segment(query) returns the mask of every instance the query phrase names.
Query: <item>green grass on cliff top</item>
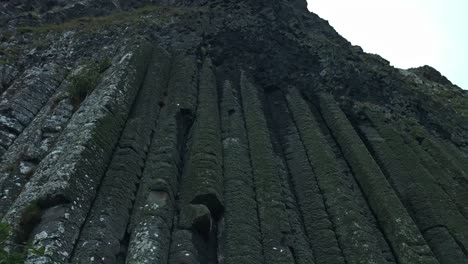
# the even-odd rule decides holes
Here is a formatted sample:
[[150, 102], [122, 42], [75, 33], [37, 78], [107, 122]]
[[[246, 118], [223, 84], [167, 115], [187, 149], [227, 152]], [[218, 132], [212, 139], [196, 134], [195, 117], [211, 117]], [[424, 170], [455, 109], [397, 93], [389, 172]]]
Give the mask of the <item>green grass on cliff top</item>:
[[74, 30], [81, 31], [95, 31], [112, 25], [125, 24], [135, 24], [139, 23], [152, 24], [158, 24], [170, 21], [171, 18], [179, 16], [184, 13], [184, 9], [179, 7], [174, 7], [155, 5], [150, 5], [139, 8], [133, 10], [117, 12], [106, 16], [90, 17], [82, 17], [66, 21], [59, 24], [45, 24], [37, 26], [25, 26], [17, 28], [18, 32], [23, 33], [38, 33], [57, 32]]

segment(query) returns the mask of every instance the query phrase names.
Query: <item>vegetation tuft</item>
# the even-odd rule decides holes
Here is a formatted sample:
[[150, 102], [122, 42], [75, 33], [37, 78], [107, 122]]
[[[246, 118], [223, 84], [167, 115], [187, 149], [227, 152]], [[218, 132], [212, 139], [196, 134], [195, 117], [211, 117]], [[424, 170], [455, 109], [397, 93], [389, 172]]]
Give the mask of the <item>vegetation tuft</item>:
[[[45, 255], [45, 247], [35, 248], [33, 245], [29, 244], [22, 245], [18, 244], [12, 244], [8, 241], [12, 238], [10, 226], [5, 223], [0, 223], [0, 264], [18, 264], [23, 263], [24, 259], [28, 253], [39, 255]], [[6, 248], [18, 248], [20, 251], [10, 251]]]
[[76, 110], [83, 100], [94, 90], [98, 83], [100, 79], [101, 75], [105, 70], [111, 66], [111, 62], [110, 58], [105, 58], [100, 61], [89, 62], [84, 66], [80, 72], [74, 75], [70, 79], [70, 84], [68, 89], [68, 93], [73, 104]]
[[436, 90], [433, 94], [433, 98], [438, 101], [449, 106], [456, 112], [465, 117], [468, 117], [468, 96], [464, 96], [459, 93], [460, 92], [456, 90], [440, 89], [441, 90]]
[[174, 7], [155, 5], [148, 5], [134, 10], [124, 11], [114, 13], [107, 16], [89, 17], [82, 17], [74, 19], [58, 24], [46, 24], [38, 26], [25, 26], [17, 28], [18, 32], [23, 33], [45, 33], [55, 31], [59, 31], [80, 30], [93, 32], [112, 25], [133, 24], [137, 23], [152, 24], [159, 24], [168, 21], [175, 16], [183, 15], [183, 9]]
[[1, 48], [0, 46], [0, 65], [7, 64], [17, 61], [20, 54], [22, 52], [21, 49], [15, 47], [5, 48]]

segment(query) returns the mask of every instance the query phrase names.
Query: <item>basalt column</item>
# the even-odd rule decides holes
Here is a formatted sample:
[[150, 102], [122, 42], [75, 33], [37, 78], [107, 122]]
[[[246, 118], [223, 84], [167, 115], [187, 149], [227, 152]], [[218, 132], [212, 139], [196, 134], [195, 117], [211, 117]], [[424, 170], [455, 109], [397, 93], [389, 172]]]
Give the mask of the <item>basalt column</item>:
[[174, 228], [173, 224], [176, 220], [177, 210], [176, 205], [185, 154], [185, 146], [195, 111], [197, 91], [197, 69], [194, 56], [187, 54], [183, 51], [179, 51], [173, 56], [169, 82], [165, 100], [157, 101], [161, 108], [157, 126], [154, 132], [152, 141], [140, 184], [128, 229], [128, 245], [126, 263], [144, 263], [148, 262], [167, 263], [169, 259], [171, 241], [175, 240], [171, 233]]
[[259, 225], [259, 214], [256, 199], [257, 196], [253, 178], [246, 132], [242, 109], [238, 99], [240, 95], [230, 81], [226, 80], [223, 84], [223, 98], [221, 106], [223, 138], [224, 175], [225, 223], [224, 241], [220, 241], [223, 245], [225, 264], [245, 263], [250, 264], [263, 263], [262, 244]]
[[243, 110], [248, 138], [250, 153], [256, 191], [263, 248], [264, 259], [265, 263], [293, 263], [293, 257], [290, 250], [285, 243], [286, 239], [285, 235], [289, 232], [289, 223], [285, 205], [283, 201], [282, 192], [281, 180], [273, 150], [269, 132], [262, 105], [260, 98], [261, 91], [249, 81], [245, 73], [242, 73], [240, 82]]
[[148, 69], [145, 80], [128, 119], [126, 125], [100, 187], [92, 208], [88, 215], [85, 225], [81, 229], [80, 236], [72, 259], [72, 263], [88, 263], [93, 260], [103, 263], [115, 263], [124, 256], [126, 252], [121, 252], [125, 245], [126, 230], [138, 186], [146, 159], [152, 135], [158, 115], [161, 110], [161, 105], [153, 103], [157, 100], [164, 101], [164, 96], [166, 92], [170, 65], [169, 54], [160, 48], [154, 48], [152, 62]]
[[[286, 97], [288, 103], [284, 110], [283, 120], [290, 120], [282, 123], [284, 128], [284, 147], [299, 196], [303, 202], [303, 214], [309, 226], [309, 237], [320, 258], [320, 262], [329, 263], [335, 259], [339, 259], [330, 254], [327, 261], [325, 253], [331, 254], [332, 247], [322, 245], [325, 241], [314, 239], [314, 235], [320, 228], [315, 227], [313, 223], [324, 223], [318, 226], [327, 227], [337, 241], [335, 254], [339, 253], [340, 257], [351, 263], [385, 263], [394, 261], [392, 254], [384, 238], [376, 226], [374, 217], [362, 196], [362, 193], [347, 165], [343, 160], [341, 153], [331, 138], [327, 138], [321, 130], [325, 126], [319, 124], [306, 103], [295, 89], [290, 89]], [[304, 183], [316, 178], [317, 193], [315, 195], [323, 199], [324, 207], [328, 217], [313, 221], [314, 212], [306, 206], [315, 206], [320, 203], [309, 201], [306, 195], [308, 188]], [[294, 121], [289, 118], [287, 106], [293, 115]], [[349, 243], [345, 241], [355, 241], [355, 243]], [[360, 247], [364, 243], [367, 247]], [[324, 249], [330, 251], [320, 252]], [[344, 223], [354, 223], [349, 225]]]
[[218, 96], [215, 77], [213, 71], [213, 67], [209, 59], [205, 59], [200, 70], [198, 86], [198, 101], [194, 124], [191, 129], [187, 153], [178, 200], [178, 216], [175, 220], [175, 225], [173, 231], [169, 264], [185, 263], [217, 263], [217, 223], [223, 212], [223, 175], [222, 164], [223, 160], [222, 153], [220, 121], [218, 105]]
[[[468, 222], [446, 191], [439, 185], [434, 177], [421, 164], [417, 158], [417, 154], [407, 145], [390, 124], [384, 123], [384, 117], [375, 112], [366, 111], [366, 115], [372, 123], [371, 128], [375, 127], [375, 134], [380, 136], [380, 140], [368, 140], [368, 144], [375, 153], [378, 161], [394, 187], [403, 203], [408, 209], [429, 245], [440, 260], [444, 263], [467, 263], [468, 259], [465, 255], [468, 241]], [[367, 138], [369, 136], [370, 127], [367, 131]]]
[[399, 263], [438, 263], [413, 220], [388, 181], [345, 115], [331, 96], [324, 94], [320, 94], [319, 99], [320, 111], [323, 118], [333, 135], [351, 168], [364, 194], [395, 254]]
[[365, 52], [342, 37], [303, 0], [70, 0], [66, 1], [0, 0], [0, 263], [53, 264], [389, 264], [468, 264], [468, 93], [429, 66], [399, 70], [379, 55]]
[[70, 258], [77, 239], [88, 212], [93, 203], [95, 195], [126, 121], [135, 98], [139, 91], [144, 78], [151, 53], [151, 47], [146, 43], [136, 45], [125, 48], [116, 57], [115, 64], [104, 77], [92, 95], [80, 107], [74, 115], [53, 149], [42, 161], [29, 181], [7, 213], [5, 218], [12, 226], [16, 232], [16, 240], [31, 241], [37, 247], [45, 246], [45, 255], [30, 254], [24, 263], [54, 263], [58, 261], [65, 262]]

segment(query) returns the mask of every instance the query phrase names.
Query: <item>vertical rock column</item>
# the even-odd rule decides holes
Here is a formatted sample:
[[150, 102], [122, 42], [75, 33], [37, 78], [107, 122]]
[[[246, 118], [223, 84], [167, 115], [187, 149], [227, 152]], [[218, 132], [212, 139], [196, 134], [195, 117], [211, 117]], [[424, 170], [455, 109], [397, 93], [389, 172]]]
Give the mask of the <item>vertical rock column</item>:
[[211, 62], [207, 59], [203, 64], [200, 75], [199, 88], [198, 105], [195, 124], [194, 124], [190, 147], [186, 174], [183, 180], [183, 184], [181, 192], [181, 201], [182, 205], [195, 204], [201, 204], [206, 206], [210, 211], [213, 217], [218, 218], [221, 214], [223, 210], [223, 201], [222, 197], [223, 189], [222, 162], [222, 152], [220, 123], [216, 82], [212, 69]]
[[64, 73], [59, 70], [60, 66], [53, 63], [49, 63], [40, 68], [36, 67], [28, 70], [9, 87], [2, 96], [0, 103], [0, 158], [10, 146], [30, 123], [57, 89], [64, 77]]
[[127, 263], [167, 263], [170, 241], [170, 234], [172, 226], [174, 211], [174, 200], [173, 183], [177, 184], [180, 162], [177, 146], [177, 127], [174, 112], [170, 110], [168, 106], [161, 110], [159, 121], [153, 139], [146, 162], [128, 230], [129, 236], [129, 243], [126, 260]]
[[169, 54], [160, 48], [154, 48], [152, 62], [149, 66], [143, 86], [135, 102], [125, 127], [97, 195], [96, 199], [84, 225], [81, 229], [80, 237], [74, 251], [72, 263], [117, 263], [117, 257], [122, 254], [121, 249], [122, 245], [138, 185], [142, 171], [160, 107], [155, 101], [164, 99], [163, 95], [166, 91], [169, 72]]
[[288, 263], [295, 263], [289, 248], [285, 245], [286, 239], [285, 234], [290, 232], [287, 212], [283, 202], [281, 181], [272, 146], [267, 124], [257, 88], [248, 81], [244, 73], [241, 73], [241, 89], [243, 110], [244, 114], [254, 178], [257, 198], [261, 233], [262, 237], [263, 251], [265, 263], [271, 264]]
[[[57, 98], [53, 96], [46, 105], [37, 115], [28, 127], [27, 126], [1, 158], [0, 167], [0, 218], [2, 218], [21, 191], [33, 175], [38, 165], [47, 154], [49, 153], [71, 118], [73, 113], [73, 107], [69, 98], [65, 98], [57, 102]], [[67, 88], [66, 84], [59, 88], [59, 91]]]
[[224, 246], [225, 254], [224, 256], [226, 264], [235, 264], [239, 263], [252, 264], [259, 264], [263, 263], [263, 259], [256, 197], [251, 166], [245, 126], [241, 107], [238, 102], [234, 89], [229, 81], [225, 81], [223, 88], [223, 98], [221, 106], [223, 139], [224, 174], [225, 224], [224, 241], [220, 241]]
[[[297, 90], [291, 89], [286, 97], [299, 132], [292, 123], [286, 136], [285, 154], [292, 174], [297, 192], [303, 206], [303, 213], [307, 218], [307, 222], [310, 240], [318, 254], [319, 263], [373, 263], [386, 263], [378, 237], [382, 235], [365, 216], [369, 209], [358, 204], [361, 193], [353, 178], [343, 173], [330, 144], [322, 133], [319, 125], [313, 116], [307, 104], [301, 97]], [[317, 215], [312, 208], [317, 206], [309, 197], [322, 195], [328, 217], [318, 221], [312, 218]], [[317, 224], [332, 222], [332, 226], [322, 224], [321, 228], [329, 226], [329, 232], [335, 232], [337, 237], [332, 233], [330, 238], [326, 240], [316, 239], [324, 237], [317, 234]], [[317, 180], [319, 194], [307, 195], [309, 188], [303, 183], [309, 183], [314, 176]], [[334, 248], [330, 242], [337, 239], [339, 243]]]
[[438, 258], [443, 263], [468, 263], [468, 258], [465, 253], [468, 248], [468, 222], [440, 185], [436, 183], [434, 178], [420, 163], [415, 152], [404, 142], [399, 134], [392, 128], [391, 124], [385, 123], [383, 115], [373, 111], [365, 110], [366, 115], [370, 120], [383, 140], [367, 140], [379, 163], [387, 175], [417, 224], [426, 240]]
[[[290, 249], [296, 264], [309, 264], [314, 263], [314, 256], [310, 241], [306, 233], [306, 229], [300, 201], [306, 194], [310, 196], [310, 192], [303, 193], [298, 193], [295, 184], [296, 174], [298, 170], [302, 171], [311, 178], [314, 177], [309, 165], [309, 170], [300, 163], [295, 162], [291, 162], [289, 153], [285, 152], [287, 138], [292, 124], [291, 119], [287, 110], [282, 90], [278, 90], [270, 91], [266, 96], [268, 116], [266, 115], [272, 135], [272, 143], [276, 156], [277, 169], [280, 176], [282, 188], [282, 195], [289, 221], [290, 232], [288, 232], [286, 241], [287, 245]], [[308, 166], [303, 148], [297, 148], [294, 153], [303, 158], [301, 161], [305, 161]], [[301, 186], [304, 186], [309, 181], [302, 179]], [[305, 188], [308, 191], [312, 189]]]
[[211, 263], [216, 256], [216, 250], [217, 222], [224, 210], [223, 199], [223, 184], [221, 132], [218, 104], [218, 96], [215, 77], [213, 73], [212, 65], [209, 59], [204, 60], [200, 73], [198, 103], [195, 122], [192, 128], [188, 156], [185, 164], [179, 203], [179, 215], [176, 228], [173, 233], [173, 240], [171, 248], [171, 263]]
[[[317, 178], [312, 169], [307, 158], [306, 153], [295, 128], [290, 123], [290, 127], [283, 128], [283, 150], [291, 176], [291, 180], [296, 194], [298, 203], [301, 210], [304, 223], [305, 230], [309, 238], [309, 242], [314, 253], [315, 263], [344, 263], [344, 257], [336, 236], [335, 230], [325, 203], [322, 190], [318, 184]], [[280, 120], [284, 127], [289, 120]]]
[[296, 196], [294, 195], [293, 188], [290, 178], [291, 178], [290, 172], [285, 164], [284, 159], [277, 155], [277, 164], [282, 186], [282, 194], [288, 217], [290, 230], [287, 235], [285, 244], [289, 248], [294, 259], [295, 264], [315, 264], [313, 251], [305, 230], [303, 219], [301, 216], [301, 212], [299, 208]]
[[462, 152], [459, 148], [455, 146], [453, 142], [447, 141], [448, 140], [433, 139], [430, 143], [432, 146], [432, 152], [429, 148], [425, 150], [432, 153], [430, 154], [435, 158], [442, 158], [443, 161], [449, 162], [453, 168], [454, 166], [465, 173], [462, 173], [463, 177], [463, 181], [468, 184], [468, 156]]
[[[443, 142], [436, 138], [432, 137], [426, 132], [420, 144], [422, 149], [429, 154], [432, 158], [436, 160], [446, 169], [453, 175], [453, 180], [458, 184], [464, 189], [468, 189], [468, 159], [462, 156], [460, 150], [455, 147], [452, 142]], [[465, 216], [468, 218], [468, 211]]]
[[[46, 256], [30, 255], [24, 263], [53, 263], [57, 261], [64, 262], [69, 259], [78, 236], [80, 228], [83, 224], [94, 199], [97, 188], [105, 171], [129, 113], [130, 109], [142, 83], [151, 52], [151, 48], [145, 43], [139, 43], [123, 49], [116, 59], [116, 63], [109, 70], [97, 88], [74, 115], [58, 141], [53, 151], [44, 158], [33, 177], [8, 212], [5, 218], [13, 227], [17, 233], [18, 239], [32, 241], [37, 247], [44, 246], [46, 250]], [[47, 254], [51, 254], [54, 258], [49, 258]]]
[[191, 114], [195, 113], [196, 99], [196, 66], [193, 56], [177, 57], [173, 60], [170, 78], [167, 91], [167, 99], [160, 112], [158, 122], [146, 162], [128, 229], [129, 237], [129, 243], [127, 252], [126, 263], [130, 264], [151, 263], [168, 263], [171, 240], [171, 232], [173, 228], [173, 221], [176, 210], [175, 201], [179, 187], [179, 180], [182, 169], [182, 161], [187, 131], [191, 125]]
[[[468, 195], [468, 188], [465, 171], [459, 169], [454, 163], [456, 159], [454, 156], [448, 155], [447, 150], [441, 149], [441, 146], [437, 146], [437, 139], [432, 137], [425, 129], [418, 124], [412, 122], [410, 127], [399, 122], [399, 128], [403, 128], [397, 130], [404, 140], [405, 144], [409, 146], [415, 154], [421, 164], [433, 177], [436, 184], [439, 185], [450, 198], [467, 220], [468, 218]], [[411, 133], [401, 132], [409, 129]]]
[[400, 263], [438, 263], [414, 222], [413, 221], [391, 186], [359, 137], [346, 116], [339, 107], [331, 95], [320, 94], [320, 111], [328, 127], [332, 133], [348, 163], [349, 163], [358, 183], [366, 197], [369, 204], [376, 217], [397, 258]]

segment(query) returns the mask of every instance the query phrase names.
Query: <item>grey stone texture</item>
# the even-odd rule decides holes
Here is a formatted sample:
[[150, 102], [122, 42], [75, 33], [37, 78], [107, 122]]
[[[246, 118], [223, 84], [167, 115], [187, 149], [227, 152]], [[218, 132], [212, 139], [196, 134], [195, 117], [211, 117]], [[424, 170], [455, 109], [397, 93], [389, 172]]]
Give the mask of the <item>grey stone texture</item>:
[[[405, 70], [392, 68], [387, 61], [377, 55], [367, 54], [338, 35], [328, 23], [306, 9], [306, 1], [266, 0], [179, 0], [163, 1], [123, 0], [23, 1], [11, 0], [0, 4], [0, 220], [11, 228], [11, 236], [0, 245], [8, 250], [26, 253], [22, 262], [32, 264], [80, 263], [127, 264], [157, 263], [188, 264], [468, 264], [468, 94], [430, 66]], [[37, 254], [11, 244], [28, 244], [45, 252]]]

